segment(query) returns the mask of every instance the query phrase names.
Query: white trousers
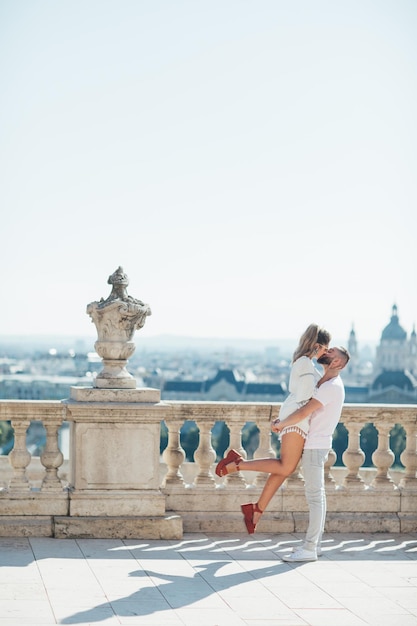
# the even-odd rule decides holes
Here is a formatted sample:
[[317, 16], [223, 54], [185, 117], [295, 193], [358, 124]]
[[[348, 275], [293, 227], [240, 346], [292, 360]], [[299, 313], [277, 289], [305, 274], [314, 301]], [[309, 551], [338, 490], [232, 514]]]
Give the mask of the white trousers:
[[324, 529], [326, 513], [326, 497], [324, 479], [324, 467], [329, 451], [328, 449], [304, 449], [302, 457], [302, 461], [303, 475], [305, 483], [305, 492], [309, 510], [309, 522], [304, 544], [304, 548], [308, 550], [316, 551], [321, 539]]

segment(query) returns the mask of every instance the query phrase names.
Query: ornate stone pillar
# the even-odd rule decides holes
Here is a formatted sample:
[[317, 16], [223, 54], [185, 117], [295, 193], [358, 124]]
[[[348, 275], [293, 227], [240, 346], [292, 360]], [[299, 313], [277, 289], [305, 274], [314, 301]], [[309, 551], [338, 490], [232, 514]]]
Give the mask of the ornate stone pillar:
[[160, 423], [164, 420], [169, 407], [160, 401], [160, 390], [147, 388], [137, 389], [135, 379], [126, 369], [127, 358], [134, 352], [133, 336], [135, 329], [142, 327], [151, 311], [149, 306], [127, 294], [128, 278], [120, 266], [107, 280], [113, 287], [109, 298], [88, 304], [87, 311], [97, 327], [98, 340], [94, 346], [103, 359], [103, 371], [97, 376], [93, 387], [72, 387], [67, 409], [71, 428], [70, 462], [71, 474], [70, 510], [68, 518], [61, 518], [55, 522], [56, 536], [77, 537], [126, 537], [178, 539], [182, 537], [182, 519], [178, 516], [165, 514], [165, 497], [160, 488], [159, 470], [160, 462]]

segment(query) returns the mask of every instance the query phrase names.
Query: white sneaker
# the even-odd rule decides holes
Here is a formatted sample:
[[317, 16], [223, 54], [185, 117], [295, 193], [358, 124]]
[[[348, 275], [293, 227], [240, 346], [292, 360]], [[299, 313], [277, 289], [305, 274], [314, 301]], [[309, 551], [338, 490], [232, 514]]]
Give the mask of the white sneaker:
[[288, 555], [285, 555], [281, 557], [283, 561], [290, 562], [296, 562], [313, 561], [317, 561], [317, 555], [315, 551], [307, 550], [300, 547]]

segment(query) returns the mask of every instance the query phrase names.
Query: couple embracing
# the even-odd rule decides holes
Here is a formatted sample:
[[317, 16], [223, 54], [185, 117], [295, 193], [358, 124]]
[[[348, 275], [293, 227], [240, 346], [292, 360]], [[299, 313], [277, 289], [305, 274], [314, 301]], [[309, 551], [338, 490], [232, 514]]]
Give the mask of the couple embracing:
[[[344, 386], [339, 373], [351, 358], [344, 347], [329, 347], [331, 337], [328, 331], [312, 323], [302, 335], [293, 356], [289, 385], [289, 395], [281, 406], [279, 417], [272, 422], [271, 429], [280, 435], [281, 446], [279, 459], [264, 458], [246, 461], [238, 452], [232, 449], [217, 465], [216, 474], [221, 477], [237, 471], [252, 471], [269, 473], [268, 478], [257, 502], [241, 505], [245, 524], [249, 534], [254, 533], [258, 522], [273, 496], [285, 480], [296, 468], [301, 458], [307, 503], [309, 508], [309, 524], [303, 545], [282, 559], [291, 562], [314, 561], [321, 552], [320, 544], [326, 518], [326, 499], [324, 479], [324, 465], [332, 445], [332, 436], [340, 418], [345, 396]], [[313, 364], [313, 358], [323, 367], [323, 373], [319, 372]]]

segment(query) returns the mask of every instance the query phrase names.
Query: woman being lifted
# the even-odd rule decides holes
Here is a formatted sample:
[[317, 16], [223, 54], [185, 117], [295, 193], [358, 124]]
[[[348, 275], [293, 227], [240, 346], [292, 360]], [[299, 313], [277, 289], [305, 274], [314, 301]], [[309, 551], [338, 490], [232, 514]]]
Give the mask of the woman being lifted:
[[[226, 457], [217, 464], [215, 472], [220, 478], [236, 471], [250, 471], [270, 473], [257, 503], [250, 503], [241, 505], [244, 521], [249, 534], [254, 533], [258, 522], [273, 496], [284, 481], [296, 468], [301, 457], [309, 427], [309, 418], [306, 418], [295, 425], [289, 426], [283, 429], [280, 436], [281, 441], [280, 458], [276, 459], [266, 458], [247, 461], [235, 450], [230, 450]], [[315, 367], [313, 363], [313, 358], [318, 359], [326, 353], [331, 339], [329, 332], [315, 324], [311, 324], [302, 335], [297, 348], [294, 353], [289, 381], [289, 395], [283, 403], [279, 413], [279, 421], [284, 419], [309, 401], [313, 395], [314, 390], [322, 375]]]

